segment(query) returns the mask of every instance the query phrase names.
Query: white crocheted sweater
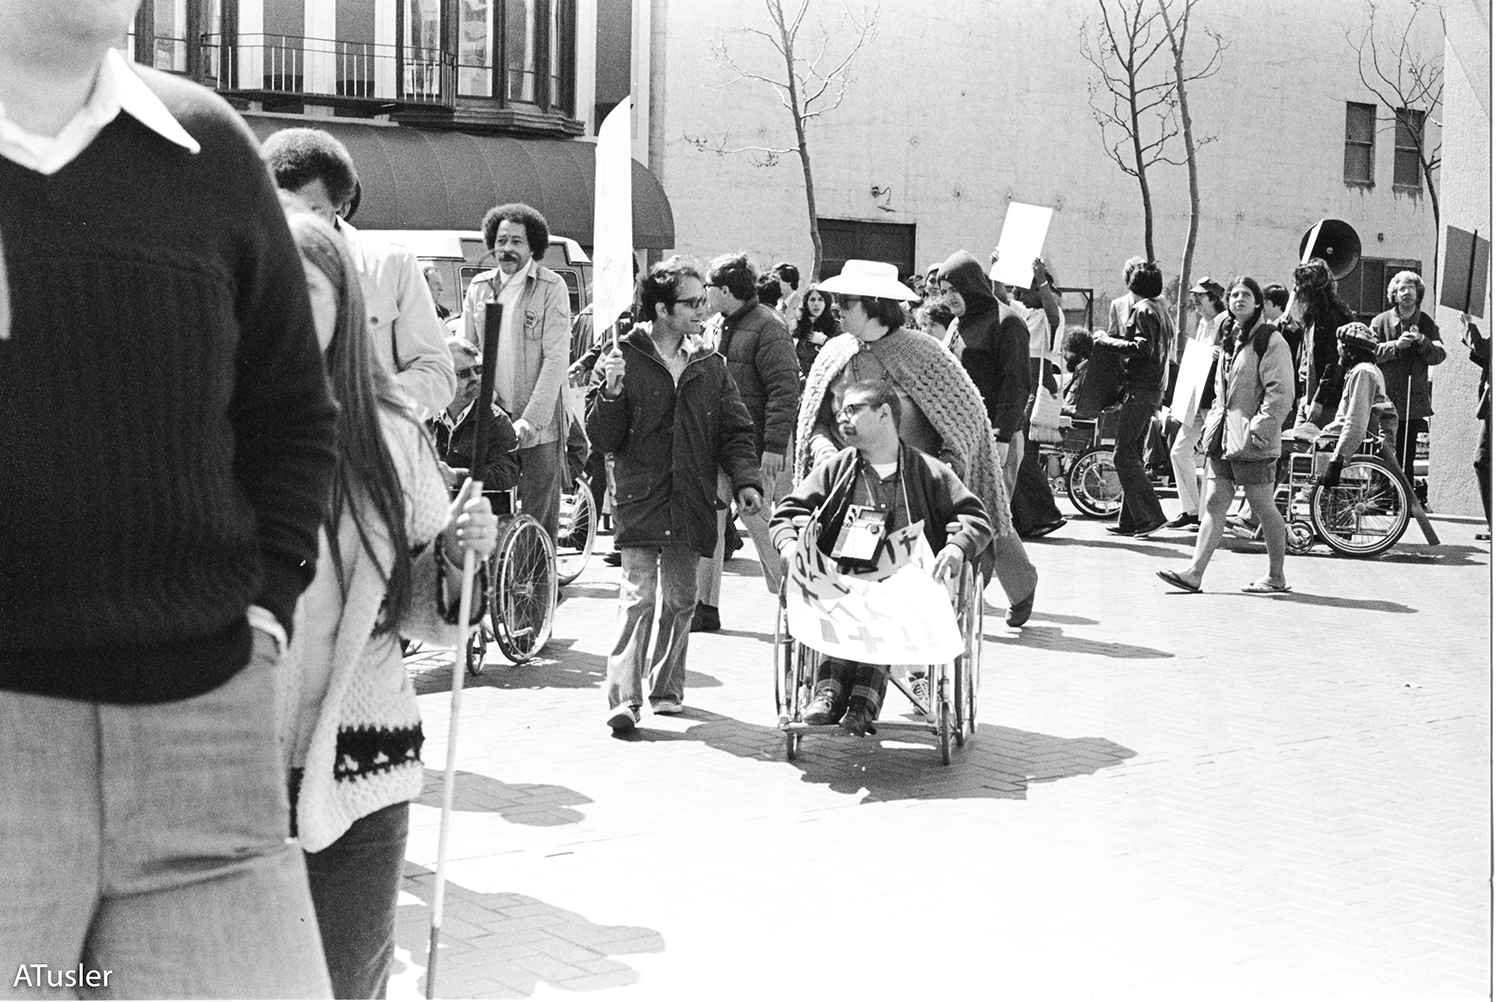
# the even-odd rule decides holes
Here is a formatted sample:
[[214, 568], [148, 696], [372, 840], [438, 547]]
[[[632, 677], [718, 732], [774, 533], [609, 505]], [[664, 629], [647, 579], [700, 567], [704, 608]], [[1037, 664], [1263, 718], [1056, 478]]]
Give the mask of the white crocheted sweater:
[[[404, 667], [397, 635], [371, 636], [385, 596], [384, 577], [361, 544], [353, 518], [347, 511], [340, 524], [340, 554], [345, 567], [346, 595], [342, 594], [324, 529], [315, 578], [298, 602], [291, 645], [282, 667], [278, 692], [284, 765], [302, 773], [295, 808], [296, 835], [305, 851], [316, 852], [332, 844], [361, 816], [419, 796], [423, 785], [421, 720], [415, 692]], [[382, 414], [386, 441], [406, 495], [408, 539], [417, 556], [398, 555], [412, 561], [412, 601], [400, 617], [400, 635], [449, 647], [460, 643], [459, 627], [446, 623], [438, 608], [437, 559], [431, 541], [448, 523], [449, 498], [433, 449], [420, 423], [408, 415]], [[372, 543], [382, 568], [391, 566], [392, 548], [376, 519], [370, 518]]]

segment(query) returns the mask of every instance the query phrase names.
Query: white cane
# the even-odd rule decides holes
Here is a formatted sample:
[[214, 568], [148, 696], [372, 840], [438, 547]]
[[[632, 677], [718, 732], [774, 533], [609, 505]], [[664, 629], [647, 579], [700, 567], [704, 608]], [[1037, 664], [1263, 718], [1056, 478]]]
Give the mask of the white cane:
[[[451, 688], [450, 715], [442, 796], [439, 840], [431, 918], [425, 992], [426, 999], [434, 999], [439, 939], [445, 901], [447, 848], [456, 773], [457, 738], [461, 707], [461, 699], [466, 671], [465, 655], [472, 609], [473, 581], [476, 559], [474, 550], [465, 549], [459, 607], [459, 622]], [[475, 491], [482, 490], [482, 482], [475, 481]]]
[[[434, 888], [425, 989], [426, 999], [434, 999], [439, 943], [446, 889], [446, 859], [456, 773], [457, 742], [465, 671], [465, 653], [472, 611], [472, 584], [476, 558], [472, 549], [465, 549], [452, 684], [447, 749], [443, 786], [437, 863], [434, 878]], [[497, 289], [492, 278], [491, 285], [493, 298], [485, 304], [480, 388], [474, 411], [475, 433], [470, 465], [471, 475], [482, 474], [485, 465], [499, 336], [504, 313], [499, 294], [514, 276], [506, 276]], [[482, 481], [475, 479], [470, 498], [482, 491]]]

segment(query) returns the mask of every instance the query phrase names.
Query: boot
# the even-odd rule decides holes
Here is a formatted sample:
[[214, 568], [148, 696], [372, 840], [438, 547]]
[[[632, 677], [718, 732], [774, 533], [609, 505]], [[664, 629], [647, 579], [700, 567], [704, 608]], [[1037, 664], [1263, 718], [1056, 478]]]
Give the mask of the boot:
[[820, 663], [816, 675], [813, 696], [804, 709], [803, 722], [812, 725], [827, 725], [838, 721], [844, 713], [848, 704], [846, 694], [847, 688], [840, 678], [836, 659], [829, 659]]
[[849, 700], [848, 709], [839, 722], [846, 731], [857, 736], [875, 733], [874, 721], [878, 718], [886, 685], [886, 674], [882, 668], [859, 663], [854, 670]]

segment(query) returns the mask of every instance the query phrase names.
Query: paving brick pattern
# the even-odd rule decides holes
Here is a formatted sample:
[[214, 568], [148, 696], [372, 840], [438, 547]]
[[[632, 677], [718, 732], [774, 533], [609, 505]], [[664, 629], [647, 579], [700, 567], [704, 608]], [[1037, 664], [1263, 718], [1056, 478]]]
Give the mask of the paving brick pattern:
[[[1004, 597], [990, 589], [976, 737], [944, 768], [929, 734], [887, 730], [869, 740], [810, 734], [790, 764], [774, 722], [769, 646], [775, 606], [750, 559], [733, 560], [724, 582], [723, 633], [692, 636], [687, 713], [646, 719], [633, 737], [618, 740], [604, 727], [603, 663], [614, 629], [616, 572], [595, 561], [566, 593], [545, 659], [514, 668], [492, 648], [485, 672], [464, 691], [439, 989], [444, 997], [541, 998], [586, 991], [603, 999], [801, 998], [825, 991], [878, 999], [948, 988], [1023, 998], [1484, 997], [1490, 981], [1490, 555], [1470, 522], [1438, 520], [1444, 546], [1425, 547], [1415, 529], [1383, 559], [1358, 560], [1321, 553], [1288, 559], [1291, 595], [1251, 596], [1238, 589], [1265, 571], [1263, 548], [1231, 542], [1214, 558], [1201, 596], [1168, 590], [1151, 571], [1185, 564], [1193, 537], [1166, 532], [1148, 541], [1118, 540], [1083, 519], [1028, 547], [1043, 576], [1033, 619], [1024, 629], [1003, 626]], [[427, 650], [408, 659], [423, 702], [429, 785], [413, 811], [392, 998], [418, 998], [424, 973], [449, 711], [450, 655]]]

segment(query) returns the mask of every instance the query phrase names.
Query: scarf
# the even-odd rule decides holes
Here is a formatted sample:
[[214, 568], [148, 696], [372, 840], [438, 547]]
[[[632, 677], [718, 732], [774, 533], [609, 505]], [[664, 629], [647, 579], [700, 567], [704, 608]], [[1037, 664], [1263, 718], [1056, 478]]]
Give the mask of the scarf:
[[[996, 540], [1012, 534], [1010, 499], [1004, 488], [992, 430], [979, 392], [958, 361], [933, 338], [897, 328], [867, 346], [896, 382], [911, 397], [941, 437], [944, 448], [955, 454], [954, 472], [980, 499], [986, 508]], [[799, 483], [811, 469], [811, 434], [819, 411], [832, 383], [859, 350], [861, 343], [853, 334], [843, 334], [827, 341], [810, 371], [799, 409], [794, 450], [794, 477]]]

